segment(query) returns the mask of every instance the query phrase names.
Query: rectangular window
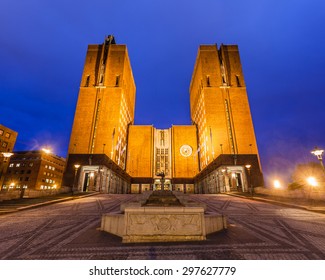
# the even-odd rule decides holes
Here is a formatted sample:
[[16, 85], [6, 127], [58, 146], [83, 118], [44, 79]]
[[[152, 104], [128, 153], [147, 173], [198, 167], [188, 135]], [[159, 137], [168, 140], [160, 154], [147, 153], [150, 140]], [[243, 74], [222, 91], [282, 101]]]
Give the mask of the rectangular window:
[[29, 181], [29, 177], [25, 177], [25, 181]]
[[6, 148], [8, 144], [7, 142], [3, 142], [2, 145], [2, 147]]
[[4, 134], [4, 132], [1, 128], [0, 131], [0, 136]]
[[10, 133], [6, 132], [5, 135], [5, 137], [9, 139], [11, 135]]

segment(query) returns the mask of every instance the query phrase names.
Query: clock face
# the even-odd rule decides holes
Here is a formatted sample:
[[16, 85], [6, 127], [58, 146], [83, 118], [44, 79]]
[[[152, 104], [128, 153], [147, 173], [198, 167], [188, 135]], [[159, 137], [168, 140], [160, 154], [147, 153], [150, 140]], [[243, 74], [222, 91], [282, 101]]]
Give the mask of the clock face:
[[191, 146], [187, 145], [183, 145], [182, 147], [181, 145], [180, 152], [183, 157], [187, 157], [191, 155], [192, 154], [192, 150]]

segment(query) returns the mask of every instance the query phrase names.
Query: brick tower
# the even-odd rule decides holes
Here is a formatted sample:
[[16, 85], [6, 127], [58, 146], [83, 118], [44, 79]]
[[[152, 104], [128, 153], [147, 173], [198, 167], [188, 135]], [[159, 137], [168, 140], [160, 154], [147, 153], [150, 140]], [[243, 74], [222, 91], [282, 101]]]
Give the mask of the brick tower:
[[[213, 161], [216, 166], [222, 166], [223, 170], [227, 165], [238, 166], [251, 165], [252, 169], [249, 172], [253, 171], [257, 177], [256, 184], [262, 184], [262, 177], [257, 174], [261, 174], [258, 152], [250, 109], [246, 89], [239, 53], [237, 45], [223, 45], [219, 48], [215, 45], [200, 45], [194, 69], [190, 86], [190, 106], [192, 123], [197, 126], [197, 131], [199, 147], [199, 158], [200, 170], [206, 169]], [[234, 168], [229, 168], [231, 175], [238, 176]]]
[[[83, 166], [87, 163], [90, 171], [85, 174], [93, 177], [94, 171], [92, 169], [94, 164], [110, 166], [119, 166], [123, 171], [126, 163], [126, 152], [128, 132], [128, 126], [134, 122], [135, 96], [136, 89], [126, 45], [116, 45], [114, 37], [110, 35], [105, 39], [104, 43], [95, 45], [89, 45], [86, 56], [79, 92], [69, 146], [68, 153], [67, 173], [65, 177], [64, 183], [72, 185], [73, 169], [76, 163]], [[90, 177], [86, 180], [88, 185], [84, 189], [91, 189], [89, 185], [97, 185], [90, 180], [97, 180]]]

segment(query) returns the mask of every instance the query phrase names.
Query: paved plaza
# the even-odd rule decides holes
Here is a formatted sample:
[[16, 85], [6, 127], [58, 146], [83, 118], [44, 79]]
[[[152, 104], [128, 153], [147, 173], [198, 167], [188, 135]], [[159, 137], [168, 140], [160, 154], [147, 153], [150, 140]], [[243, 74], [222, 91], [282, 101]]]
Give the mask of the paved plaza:
[[121, 244], [121, 238], [99, 230], [102, 213], [118, 212], [121, 203], [136, 201], [139, 195], [117, 195], [100, 194], [12, 213], [0, 215], [0, 258], [8, 260], [27, 259], [116, 259], [120, 260], [129, 259], [158, 259], [162, 260], [211, 259], [232, 259], [241, 260], [246, 259], [253, 260], [257, 259], [316, 260], [325, 260], [325, 214], [237, 197], [226, 195], [189, 195], [193, 200], [207, 204], [207, 213], [222, 213], [228, 217], [228, 227], [226, 231], [208, 235], [206, 241], [190, 242]]

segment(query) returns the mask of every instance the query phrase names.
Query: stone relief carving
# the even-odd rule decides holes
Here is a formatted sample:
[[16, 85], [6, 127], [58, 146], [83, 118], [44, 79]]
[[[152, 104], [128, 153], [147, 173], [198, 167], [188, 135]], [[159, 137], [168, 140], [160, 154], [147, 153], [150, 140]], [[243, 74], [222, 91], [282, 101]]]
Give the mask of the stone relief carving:
[[199, 214], [186, 214], [182, 215], [178, 214], [170, 215], [143, 215], [135, 214], [133, 215], [129, 215], [130, 222], [128, 226], [128, 231], [131, 232], [135, 232], [135, 231], [144, 233], [147, 232], [151, 232], [154, 234], [172, 234], [176, 232], [184, 234], [189, 231], [194, 232], [192, 231], [199, 232], [202, 230], [201, 225]]

